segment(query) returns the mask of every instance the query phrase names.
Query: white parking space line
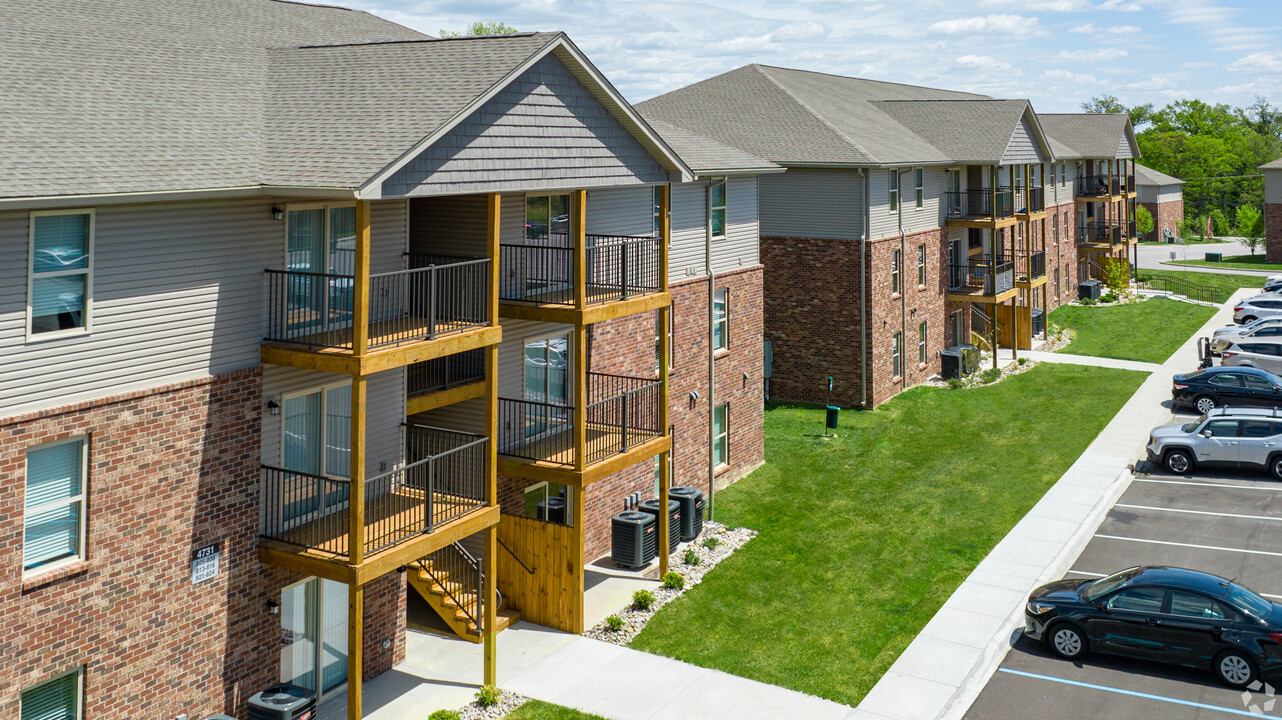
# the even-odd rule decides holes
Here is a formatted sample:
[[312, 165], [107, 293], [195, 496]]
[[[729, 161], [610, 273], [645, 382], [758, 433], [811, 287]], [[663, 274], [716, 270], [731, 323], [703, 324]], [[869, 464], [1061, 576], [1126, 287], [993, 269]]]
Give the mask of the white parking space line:
[[1118, 503], [1113, 507], [1151, 511], [1181, 513], [1221, 517], [1278, 522], [1282, 522], [1282, 517], [1239, 514], [1158, 507], [1137, 505]]
[[[1098, 573], [1074, 570], [1070, 570], [1065, 574], [1072, 575], [1078, 575], [1086, 577], [1099, 578], [1106, 577], [1107, 575], [1103, 573]], [[1257, 593], [1264, 597], [1273, 599], [1282, 600], [1282, 595], [1259, 592], [1261, 593]]]
[[1135, 542], [1201, 549], [1280, 557], [1282, 557], [1282, 553], [1278, 552], [1242, 549], [1166, 541], [1097, 534], [1093, 537], [1131, 542]]
[[1206, 486], [1248, 490], [1260, 490], [1282, 494], [1282, 487], [1274, 486], [1242, 485], [1218, 482], [1202, 481], [1185, 481], [1163, 480], [1148, 478], [1134, 478], [1133, 482], [1195, 486], [1207, 487]]
[[1091, 683], [1077, 681], [1051, 676], [1004, 668], [998, 668], [998, 672], [1007, 673], [1028, 678], [1044, 680], [1084, 688], [1179, 705], [1234, 715], [1253, 717], [1277, 717], [1240, 709], [1214, 705], [1147, 693], [1129, 690]]

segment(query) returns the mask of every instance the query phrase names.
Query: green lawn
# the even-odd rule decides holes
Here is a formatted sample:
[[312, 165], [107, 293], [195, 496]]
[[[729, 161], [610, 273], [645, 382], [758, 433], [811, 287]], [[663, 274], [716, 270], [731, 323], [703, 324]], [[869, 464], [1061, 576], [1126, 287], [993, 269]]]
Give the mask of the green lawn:
[[1155, 270], [1141, 269], [1140, 273], [1141, 279], [1166, 276], [1179, 278], [1191, 283], [1211, 288], [1213, 292], [1212, 300], [1221, 303], [1225, 302], [1234, 292], [1243, 287], [1262, 288], [1266, 277], [1262, 275], [1250, 275], [1188, 271]]
[[1275, 270], [1282, 271], [1282, 263], [1269, 263], [1264, 253], [1260, 252], [1255, 255], [1238, 255], [1225, 257], [1222, 262], [1209, 262], [1203, 259], [1176, 260], [1166, 263], [1170, 265], [1205, 266], [1232, 269]]
[[854, 705], [862, 698], [974, 567], [1070, 466], [1144, 379], [1144, 373], [1081, 366], [1045, 364], [989, 387], [957, 391], [923, 387], [912, 388], [873, 411], [843, 413], [836, 439], [823, 439], [823, 409], [786, 405], [768, 406], [765, 422], [767, 465], [716, 496], [718, 521], [757, 529], [760, 535], [721, 564], [686, 595], [663, 608], [634, 642], [633, 647]]
[[585, 713], [572, 709], [535, 700], [530, 700], [505, 717], [509, 720], [606, 720], [599, 716]]
[[1215, 312], [1214, 308], [1162, 298], [1154, 298], [1146, 301], [1123, 305], [1086, 307], [1066, 305], [1052, 311], [1048, 317], [1053, 324], [1072, 329], [1077, 337], [1062, 351], [1073, 354], [1161, 363], [1167, 360], [1194, 332], [1208, 321]]

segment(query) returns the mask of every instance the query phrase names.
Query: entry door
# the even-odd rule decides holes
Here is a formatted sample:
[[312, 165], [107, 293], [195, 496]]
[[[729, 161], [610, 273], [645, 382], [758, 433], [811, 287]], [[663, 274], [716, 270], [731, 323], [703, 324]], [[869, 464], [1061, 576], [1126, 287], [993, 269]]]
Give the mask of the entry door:
[[947, 172], [947, 182], [948, 216], [951, 217], [961, 215], [961, 173], [960, 169], [949, 169]]
[[281, 655], [281, 680], [318, 692], [322, 696], [340, 689], [346, 682], [348, 649], [347, 645], [348, 605], [347, 585], [326, 579], [312, 578], [285, 588], [282, 592], [280, 611], [282, 632]]
[[286, 271], [291, 272], [288, 298], [289, 328], [293, 332], [311, 330], [319, 332], [343, 328], [350, 324], [353, 308], [352, 295], [354, 283], [350, 276], [355, 276], [355, 207], [312, 206], [289, 210], [287, 217]]
[[524, 297], [549, 302], [561, 301], [570, 288], [573, 274], [573, 251], [570, 247], [569, 236], [570, 195], [566, 194], [554, 195], [532, 195], [526, 197], [525, 214], [524, 260], [516, 270], [524, 275], [525, 292]]
[[1224, 462], [1237, 463], [1239, 458], [1238, 438], [1239, 420], [1210, 420], [1203, 427], [1203, 431], [1210, 430], [1211, 438], [1200, 438], [1195, 447], [1198, 461], [1207, 462]]
[[1111, 596], [1104, 604], [1104, 616], [1088, 622], [1086, 629], [1092, 643], [1111, 652], [1141, 657], [1160, 657], [1164, 654], [1163, 636], [1158, 622], [1165, 606], [1167, 590], [1161, 588], [1137, 587], [1121, 591]]
[[296, 478], [287, 497], [293, 499], [283, 509], [287, 528], [344, 508], [349, 495], [346, 481], [350, 478], [350, 460], [351, 386], [344, 384], [288, 396], [284, 398], [281, 459], [284, 469], [313, 476]]
[[569, 376], [569, 334], [563, 334], [550, 337], [526, 341], [524, 346], [523, 389], [525, 401], [540, 404], [527, 406], [527, 421], [525, 425], [525, 437], [530, 438], [560, 429], [568, 428], [570, 414], [567, 410], [570, 389]]

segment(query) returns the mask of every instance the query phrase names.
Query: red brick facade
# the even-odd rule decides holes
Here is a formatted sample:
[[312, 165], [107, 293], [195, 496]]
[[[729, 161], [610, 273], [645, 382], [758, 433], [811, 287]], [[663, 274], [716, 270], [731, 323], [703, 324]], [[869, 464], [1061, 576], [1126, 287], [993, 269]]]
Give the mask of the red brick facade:
[[1158, 241], [1163, 239], [1164, 231], [1168, 231], [1172, 237], [1178, 237], [1176, 222], [1183, 219], [1184, 214], [1182, 197], [1178, 200], [1156, 203], [1137, 203], [1147, 209], [1154, 219], [1154, 230], [1140, 239], [1146, 241]]
[[[1078, 268], [1079, 264], [1076, 237], [1076, 202], [1068, 202], [1058, 205], [1047, 206], [1049, 227], [1047, 235], [1047, 313], [1060, 305], [1074, 300], [1077, 296]], [[1049, 219], [1052, 214], [1058, 218], [1058, 222], [1053, 222]], [[1059, 270], [1057, 283], [1056, 269]]]
[[1266, 232], [1266, 249], [1268, 262], [1282, 262], [1282, 204], [1273, 203], [1264, 204]]
[[[0, 544], [10, 549], [0, 562], [0, 628], [0, 717], [16, 717], [21, 690], [79, 667], [84, 671], [85, 718], [198, 717], [217, 712], [244, 716], [246, 698], [277, 680], [280, 670], [280, 616], [269, 613], [267, 601], [279, 602], [281, 588], [303, 577], [261, 564], [258, 559], [261, 368], [254, 368], [213, 378], [0, 420], [0, 518]], [[89, 438], [86, 560], [48, 575], [22, 580], [21, 557], [26, 447], [82, 435]], [[366, 678], [386, 670], [404, 656], [404, 577], [394, 573], [366, 586]], [[221, 542], [220, 572], [216, 578], [193, 586], [190, 573], [192, 549]]]

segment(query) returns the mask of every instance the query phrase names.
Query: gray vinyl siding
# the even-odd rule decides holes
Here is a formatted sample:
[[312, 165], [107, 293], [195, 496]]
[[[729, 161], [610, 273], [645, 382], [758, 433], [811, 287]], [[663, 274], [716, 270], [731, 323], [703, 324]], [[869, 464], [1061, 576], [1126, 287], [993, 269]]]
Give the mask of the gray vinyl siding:
[[[397, 368], [368, 376], [366, 388], [367, 417], [366, 424], [366, 470], [367, 478], [381, 474], [384, 462], [387, 470], [394, 469], [402, 460], [403, 446], [402, 423], [405, 416], [404, 368]], [[318, 389], [328, 384], [352, 382], [350, 376], [266, 364], [263, 370], [263, 401], [273, 400], [283, 406], [285, 394]], [[263, 464], [278, 466], [282, 463], [281, 453], [283, 413], [275, 416], [265, 411], [262, 415], [261, 455]]]
[[485, 434], [485, 407], [483, 398], [475, 398], [410, 416], [408, 421], [412, 423], [477, 434]]
[[560, 334], [570, 335], [571, 355], [579, 349], [573, 347], [573, 326], [545, 322], [510, 319], [500, 319], [504, 337], [498, 348], [499, 397], [521, 399], [524, 393], [524, 344], [526, 340], [534, 340]]
[[1130, 143], [1125, 131], [1120, 138], [1116, 154], [1116, 158], [1128, 159], [1135, 158]]
[[488, 198], [484, 195], [467, 195], [444, 198], [423, 198], [410, 201], [409, 245], [410, 252], [467, 257], [485, 257], [487, 253], [488, 213]]
[[1282, 170], [1269, 169], [1263, 171], [1265, 176], [1265, 202], [1270, 203], [1282, 203]]
[[[874, 240], [891, 236], [898, 234], [898, 214], [890, 210], [888, 188], [889, 190], [888, 170], [883, 168], [868, 169], [869, 203], [869, 239]], [[900, 201], [903, 202], [903, 181], [905, 176], [900, 178]]]
[[408, 248], [408, 216], [407, 201], [403, 200], [371, 202], [371, 241], [370, 273], [374, 274], [393, 272], [405, 269], [405, 253]]
[[860, 237], [863, 223], [863, 179], [856, 171], [790, 169], [786, 172], [760, 176], [760, 233], [766, 236], [853, 239]]
[[1137, 196], [1136, 200], [1139, 202], [1145, 202], [1152, 203], [1157, 202], [1158, 188], [1157, 186], [1151, 186], [1137, 185]]
[[726, 272], [759, 264], [759, 230], [757, 218], [758, 208], [758, 189], [756, 176], [727, 178], [726, 235], [722, 238], [715, 238], [712, 242], [712, 266], [715, 273]]
[[653, 186], [629, 187], [592, 190], [587, 193], [586, 212], [588, 234], [630, 236], [651, 236], [654, 230], [653, 215]]
[[669, 282], [674, 283], [706, 274], [704, 259], [707, 237], [707, 181], [701, 180], [697, 182], [673, 185], [672, 189], [670, 217], [671, 229], [671, 247], [669, 253]]
[[1009, 141], [1002, 159], [1002, 164], [1018, 164], [1039, 163], [1046, 159], [1041, 147], [1036, 141], [1032, 127], [1027, 115], [1024, 115]]
[[[1178, 185], [1167, 185], [1158, 187], [1157, 198], [1157, 202], [1168, 202], [1177, 201], [1182, 199], [1182, 186]], [[1268, 202], [1282, 202], [1282, 200], [1268, 200]]]
[[669, 172], [646, 150], [558, 58], [548, 54], [470, 116], [381, 184], [384, 197], [440, 195], [489, 191], [534, 190], [552, 188], [582, 188], [669, 181]]
[[[908, 234], [941, 227], [943, 221], [940, 202], [946, 187], [946, 173], [943, 167], [923, 168], [924, 205], [921, 211], [915, 208], [914, 170], [910, 168], [900, 176], [899, 198], [902, 211], [903, 233]], [[890, 211], [888, 191], [889, 184], [888, 171], [884, 169], [869, 170], [870, 205], [871, 205], [869, 238], [873, 240], [900, 235], [900, 213]]]

